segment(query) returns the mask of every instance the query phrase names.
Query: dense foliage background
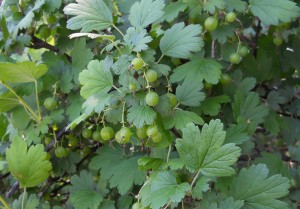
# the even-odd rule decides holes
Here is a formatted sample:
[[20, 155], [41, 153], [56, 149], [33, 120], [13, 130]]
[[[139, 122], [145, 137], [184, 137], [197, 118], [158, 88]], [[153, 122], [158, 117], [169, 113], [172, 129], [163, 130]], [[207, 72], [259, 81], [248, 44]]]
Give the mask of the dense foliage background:
[[300, 52], [299, 1], [285, 0], [140, 0], [3, 0], [0, 9], [0, 51], [0, 208], [13, 209], [56, 208], [94, 209], [161, 208], [248, 209], [280, 209], [300, 207]]

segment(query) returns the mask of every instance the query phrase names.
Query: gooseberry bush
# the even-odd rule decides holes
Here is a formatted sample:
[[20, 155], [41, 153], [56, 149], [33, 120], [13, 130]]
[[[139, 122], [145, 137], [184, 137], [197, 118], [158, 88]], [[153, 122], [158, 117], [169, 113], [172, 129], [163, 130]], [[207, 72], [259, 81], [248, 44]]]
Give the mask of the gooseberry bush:
[[284, 0], [106, 0], [2, 0], [0, 10], [0, 51], [0, 208], [11, 209], [45, 209], [49, 208], [102, 209], [184, 208], [223, 209], [280, 209], [300, 207], [300, 51], [300, 1]]

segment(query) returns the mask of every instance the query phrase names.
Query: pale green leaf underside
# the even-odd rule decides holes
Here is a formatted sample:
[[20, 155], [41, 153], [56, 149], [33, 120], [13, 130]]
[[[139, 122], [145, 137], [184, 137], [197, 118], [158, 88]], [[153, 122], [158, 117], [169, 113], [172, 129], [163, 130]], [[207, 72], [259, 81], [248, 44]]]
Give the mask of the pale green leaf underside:
[[71, 129], [71, 130], [73, 129], [79, 124], [83, 121], [87, 119], [90, 115], [91, 114], [82, 113], [84, 114], [82, 114], [73, 120], [66, 128], [66, 130]]
[[147, 43], [151, 42], [152, 40], [153, 39], [149, 36], [147, 36], [147, 31], [144, 29], [131, 27], [127, 29], [126, 34], [124, 37], [124, 39], [125, 43], [132, 47], [134, 52], [140, 52], [140, 51], [148, 49]]
[[79, 81], [82, 86], [80, 93], [84, 98], [86, 98], [92, 95], [97, 94], [106, 93], [110, 90], [113, 85], [113, 79], [112, 75], [110, 71], [105, 71], [103, 65], [103, 61], [99, 62], [98, 60], [92, 60], [88, 65], [86, 70], [83, 70], [79, 75]]
[[102, 30], [107, 28], [113, 25], [112, 11], [108, 7], [103, 0], [76, 0], [78, 4], [74, 3], [71, 3], [67, 5], [64, 9], [64, 13], [67, 15], [76, 16], [74, 17], [73, 17], [67, 21], [67, 28], [71, 29], [72, 30], [76, 30], [81, 29], [82, 32], [89, 32], [93, 30]]
[[174, 73], [171, 75], [170, 80], [172, 83], [184, 80], [188, 80], [191, 83], [199, 83], [203, 81], [204, 80], [209, 83], [213, 84], [217, 84], [219, 81], [221, 73], [222, 65], [221, 65], [217, 62], [213, 60], [205, 59], [196, 59], [182, 65], [178, 67], [173, 70]]
[[163, 0], [142, 0], [141, 2], [137, 2], [133, 4], [130, 10], [130, 12], [129, 19], [132, 26], [144, 28], [146, 27], [160, 18], [164, 15], [163, 8], [164, 10], [165, 5]]
[[239, 175], [235, 179], [233, 183], [230, 188], [231, 194], [236, 200], [245, 200], [245, 205], [243, 208], [278, 208], [288, 208], [286, 203], [285, 203], [275, 199], [280, 198], [288, 194], [288, 190], [290, 185], [288, 178], [277, 175], [279, 174], [268, 177], [269, 172], [265, 164], [259, 164], [257, 165], [252, 165], [249, 169], [244, 168], [240, 171]]
[[202, 48], [204, 44], [202, 38], [199, 36], [203, 28], [199, 25], [195, 25], [191, 24], [192, 25], [185, 26], [183, 22], [175, 24], [171, 27], [171, 28], [165, 31], [164, 35], [161, 39], [160, 44], [160, 48], [163, 54], [164, 55], [172, 57], [181, 58], [185, 58], [183, 59], [189, 58], [192, 54], [192, 52], [199, 52]]
[[153, 124], [154, 120], [155, 120], [157, 115], [155, 111], [151, 108], [148, 106], [139, 106], [137, 107], [131, 107], [128, 111], [127, 118], [128, 122], [132, 123], [135, 127], [140, 128], [145, 125], [149, 125]]
[[27, 151], [27, 145], [25, 141], [17, 136], [13, 140], [11, 146], [6, 152], [6, 157], [9, 169], [11, 173], [19, 182], [21, 187], [32, 187], [36, 186], [46, 180], [50, 174], [51, 169], [52, 169], [50, 161], [45, 159], [47, 154], [44, 150], [43, 145], [39, 144], [40, 145], [31, 146]]
[[113, 35], [100, 34], [92, 33], [74, 33], [70, 35], [69, 36], [70, 39], [82, 37], [87, 37], [93, 39], [104, 39], [111, 40], [111, 41], [115, 39], [115, 36]]
[[281, 22], [290, 22], [292, 19], [300, 16], [300, 11], [299, 7], [296, 6], [296, 3], [289, 0], [275, 0], [277, 1], [271, 0], [251, 0], [250, 3], [250, 9], [253, 14], [254, 15], [258, 17], [264, 24], [269, 25], [277, 25]]
[[83, 103], [82, 108], [86, 114], [90, 114], [93, 112], [100, 113], [104, 110], [105, 106], [109, 105], [111, 100], [111, 95], [109, 95], [105, 93], [106, 94], [96, 94], [91, 96], [87, 98], [85, 102]]
[[26, 62], [11, 63], [5, 62], [0, 63], [0, 80], [5, 82], [14, 83], [23, 83], [34, 82], [39, 78], [44, 75], [47, 71], [47, 66], [43, 64], [37, 65], [36, 63], [28, 61], [24, 61]]
[[235, 173], [235, 170], [229, 166], [237, 161], [237, 159], [240, 154], [240, 149], [233, 144], [227, 144], [222, 146], [224, 141], [226, 132], [223, 129], [223, 124], [218, 120], [213, 120], [208, 124], [204, 124], [201, 133], [198, 127], [191, 123], [190, 122], [184, 130], [183, 128], [183, 135], [182, 139], [176, 139], [176, 146], [181, 159], [183, 160], [188, 170], [194, 172], [200, 170], [204, 175], [209, 176], [229, 176]]

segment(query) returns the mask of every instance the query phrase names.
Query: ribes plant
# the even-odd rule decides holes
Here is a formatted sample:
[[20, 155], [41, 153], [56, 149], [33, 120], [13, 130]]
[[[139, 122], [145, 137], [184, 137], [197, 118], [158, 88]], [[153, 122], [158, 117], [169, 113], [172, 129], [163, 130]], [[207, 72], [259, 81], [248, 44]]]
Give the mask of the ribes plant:
[[13, 209], [29, 209], [42, 208], [109, 209], [210, 208], [259, 209], [298, 208], [300, 188], [300, 152], [299, 129], [300, 125], [299, 96], [300, 40], [299, 32], [300, 2], [291, 0], [177, 0], [35, 0], [4, 0], [0, 8], [0, 159], [0, 208]]

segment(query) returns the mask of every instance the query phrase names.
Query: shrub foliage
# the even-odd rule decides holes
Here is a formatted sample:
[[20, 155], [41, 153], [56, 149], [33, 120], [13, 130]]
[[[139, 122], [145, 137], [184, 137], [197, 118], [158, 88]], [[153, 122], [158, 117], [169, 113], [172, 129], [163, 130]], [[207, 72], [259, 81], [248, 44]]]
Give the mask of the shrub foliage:
[[0, 139], [0, 208], [13, 209], [58, 208], [93, 209], [192, 208], [215, 209], [271, 209], [300, 208], [300, 91], [299, 87], [300, 53], [299, 1], [295, 0], [79, 0], [2, 0], [0, 10]]

